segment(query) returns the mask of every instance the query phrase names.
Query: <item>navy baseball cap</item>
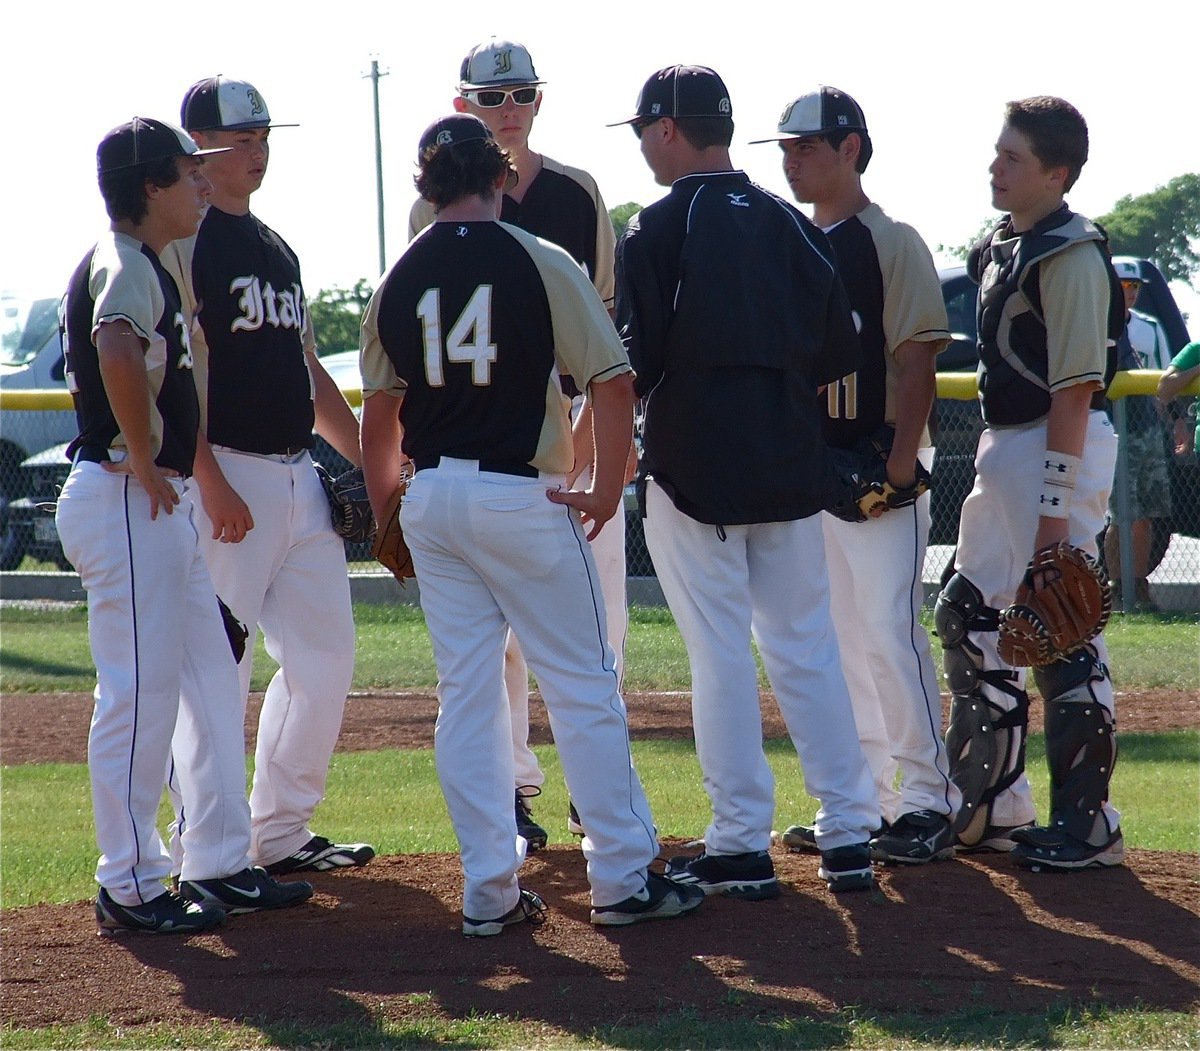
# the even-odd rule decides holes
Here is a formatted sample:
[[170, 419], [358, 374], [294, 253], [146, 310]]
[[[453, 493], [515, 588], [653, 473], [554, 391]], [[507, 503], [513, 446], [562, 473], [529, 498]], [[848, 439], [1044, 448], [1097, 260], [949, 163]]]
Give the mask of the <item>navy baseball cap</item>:
[[464, 91], [515, 85], [539, 85], [544, 83], [537, 75], [529, 52], [524, 45], [510, 40], [499, 40], [493, 37], [486, 43], [476, 44], [461, 62], [459, 90]]
[[[486, 123], [474, 115], [463, 113], [456, 113], [437, 119], [427, 127], [420, 137], [418, 149], [418, 164], [427, 164], [440, 150], [470, 142], [494, 140], [494, 135]], [[510, 165], [510, 177], [504, 189], [510, 190], [517, 185], [517, 173]]]
[[299, 125], [273, 123], [264, 99], [254, 86], [246, 81], [217, 75], [197, 82], [187, 90], [181, 108], [181, 123], [190, 131], [239, 130], [276, 127], [294, 127]]
[[751, 144], [779, 141], [823, 134], [836, 131], [851, 131], [868, 132], [865, 116], [860, 106], [850, 95], [834, 87], [820, 85], [816, 89], [801, 95], [788, 104], [778, 122], [776, 134], [756, 140], [751, 140]]
[[627, 119], [607, 125], [613, 127], [666, 117], [732, 118], [732, 109], [728, 90], [718, 74], [709, 67], [692, 65], [674, 65], [655, 72], [643, 85], [637, 101], [635, 114]]
[[202, 156], [230, 152], [230, 148], [200, 149], [189, 134], [176, 126], [150, 118], [134, 117], [129, 121], [110, 130], [101, 141], [97, 150], [97, 174], [105, 174], [177, 156]]

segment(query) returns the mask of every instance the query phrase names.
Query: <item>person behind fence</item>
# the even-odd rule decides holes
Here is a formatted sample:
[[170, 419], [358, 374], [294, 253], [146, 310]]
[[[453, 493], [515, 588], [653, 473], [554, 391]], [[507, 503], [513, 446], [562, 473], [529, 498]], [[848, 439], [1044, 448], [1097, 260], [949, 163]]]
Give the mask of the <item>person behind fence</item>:
[[[1160, 379], [1157, 390], [1157, 398], [1174, 420], [1173, 446], [1175, 455], [1179, 457], [1200, 456], [1200, 417], [1197, 413], [1198, 401], [1195, 397], [1181, 398], [1179, 393], [1200, 378], [1200, 342], [1190, 342], [1176, 354]], [[1188, 418], [1188, 413], [1195, 422], [1193, 430]], [[1186, 410], [1180, 403], [1187, 403]]]
[[[363, 381], [362, 458], [372, 505], [380, 517], [399, 483], [402, 453], [416, 467], [399, 515], [412, 554], [439, 675], [439, 712], [433, 741], [438, 774], [460, 848], [464, 878], [462, 931], [467, 937], [493, 936], [512, 924], [542, 921], [547, 907], [541, 897], [517, 881], [528, 843], [518, 832], [513, 804], [514, 762], [503, 674], [505, 635], [510, 624], [542, 689], [568, 789], [582, 819], [593, 924], [622, 925], [685, 914], [703, 902], [699, 890], [678, 887], [648, 869], [660, 850], [650, 808], [635, 770], [592, 549], [589, 543], [619, 509], [632, 424], [633, 398], [629, 361], [598, 294], [568, 252], [498, 220], [502, 192], [516, 174], [485, 123], [460, 112], [431, 123], [419, 140], [417, 190], [437, 208], [437, 221], [408, 247], [378, 287], [363, 318], [361, 361]], [[575, 377], [594, 405], [595, 470], [588, 491], [566, 489], [575, 457], [562, 374]]]
[[868, 841], [879, 820], [879, 804], [858, 737], [830, 614], [829, 586], [819, 512], [829, 503], [827, 451], [822, 440], [818, 390], [858, 367], [861, 351], [829, 241], [801, 212], [734, 170], [729, 151], [734, 125], [730, 95], [718, 73], [706, 66], [676, 65], [659, 70], [645, 81], [629, 124], [656, 182], [671, 190], [632, 219], [617, 249], [617, 321], [637, 373], [636, 392], [646, 399], [643, 454], [638, 486], [647, 542], [663, 591], [688, 650], [696, 748], [712, 810], [701, 853], [670, 858], [666, 875], [682, 884], [752, 900], [775, 898], [781, 893], [769, 849], [775, 804], [773, 775], [764, 752], [754, 639], [800, 759], [807, 791], [821, 802], [815, 823], [821, 875], [832, 892], [869, 889], [874, 880]]
[[[1114, 489], [1109, 502], [1109, 522], [1104, 545], [1105, 562], [1113, 590], [1114, 607], [1121, 608], [1121, 568], [1119, 527], [1126, 523], [1130, 528], [1136, 610], [1153, 612], [1157, 609], [1150, 596], [1147, 577], [1153, 569], [1152, 552], [1156, 520], [1171, 519], [1172, 509], [1169, 469], [1171, 453], [1171, 419], [1153, 395], [1134, 395], [1123, 398], [1124, 428], [1118, 427], [1118, 440], [1125, 453], [1124, 495]], [[1113, 263], [1122, 287], [1126, 317], [1126, 334], [1118, 343], [1118, 368], [1164, 370], [1170, 365], [1171, 355], [1165, 329], [1151, 316], [1133, 309], [1143, 283], [1135, 261], [1119, 260]], [[1122, 514], [1122, 494], [1126, 502], [1127, 513]]]
[[[199, 413], [188, 327], [177, 288], [158, 258], [170, 241], [195, 234], [212, 188], [202, 169], [206, 158], [226, 150], [203, 150], [181, 129], [151, 118], [136, 117], [106, 134], [97, 151], [98, 182], [112, 224], [73, 273], [60, 311], [68, 386], [74, 398], [79, 433], [67, 448], [73, 464], [57, 505], [56, 524], [65, 551], [87, 594], [89, 643], [97, 675], [87, 754], [99, 859], [95, 915], [102, 930], [188, 934], [221, 924], [226, 913], [298, 904], [314, 892], [308, 883], [281, 884], [249, 865], [250, 817], [245, 791], [245, 762], [240, 693], [231, 645], [197, 536], [198, 511], [185, 484], [195, 465]], [[180, 788], [191, 818], [183, 836], [179, 893], [163, 885], [173, 867], [155, 823], [176, 724], [189, 728], [191, 747], [176, 750]]]
[[998, 612], [1010, 605], [1033, 553], [1063, 540], [1095, 556], [1116, 460], [1116, 437], [1103, 408], [1103, 392], [1115, 369], [1115, 341], [1123, 326], [1123, 303], [1101, 231], [1088, 219], [1071, 211], [1064, 200], [1088, 158], [1088, 130], [1082, 114], [1061, 98], [1038, 96], [1008, 103], [990, 168], [992, 205], [1008, 214], [969, 252], [968, 271], [979, 284], [980, 399], [985, 426], [977, 444], [975, 485], [962, 508], [954, 573], [938, 598], [934, 614], [952, 697], [947, 739], [953, 776], [964, 797], [955, 829], [961, 850], [1011, 851], [1018, 865], [1063, 870], [1120, 864], [1124, 851], [1119, 812], [1110, 804], [1108, 791], [1116, 754], [1114, 693], [1103, 636], [1033, 674], [1044, 701], [1046, 746], [1050, 775], [1050, 814], [1045, 826], [1035, 826], [1036, 811], [1024, 767], [1029, 703], [1022, 670], [1006, 666], [998, 656]]

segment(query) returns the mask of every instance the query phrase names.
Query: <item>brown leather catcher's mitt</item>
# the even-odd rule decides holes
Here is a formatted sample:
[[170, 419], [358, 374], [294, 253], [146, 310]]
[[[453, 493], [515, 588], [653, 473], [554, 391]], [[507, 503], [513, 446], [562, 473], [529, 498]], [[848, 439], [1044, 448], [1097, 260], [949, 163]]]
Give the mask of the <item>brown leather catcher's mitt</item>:
[[404, 538], [399, 516], [403, 498], [412, 476], [410, 469], [406, 468], [402, 475], [400, 484], [389, 499], [383, 520], [378, 523], [372, 548], [372, 556], [391, 572], [402, 585], [408, 579], [415, 578], [415, 570], [411, 554]]
[[1035, 553], [1018, 588], [1014, 603], [1000, 614], [998, 650], [1001, 659], [1012, 666], [1043, 666], [1079, 649], [1102, 631], [1111, 614], [1111, 592], [1097, 562], [1083, 551], [1065, 542], [1044, 547]]

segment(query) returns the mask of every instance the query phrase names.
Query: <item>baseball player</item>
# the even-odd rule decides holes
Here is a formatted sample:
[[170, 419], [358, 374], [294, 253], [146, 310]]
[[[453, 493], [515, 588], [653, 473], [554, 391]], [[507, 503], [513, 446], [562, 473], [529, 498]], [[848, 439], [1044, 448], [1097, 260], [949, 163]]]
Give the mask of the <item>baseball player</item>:
[[[529, 148], [529, 137], [544, 94], [529, 52], [521, 43], [493, 38], [472, 48], [461, 64], [458, 93], [453, 102], [455, 110], [481, 118], [508, 154], [520, 180], [502, 196], [501, 219], [565, 249], [588, 275], [609, 312], [614, 304], [613, 252], [615, 239], [609, 215], [594, 179], [583, 170], [565, 165]], [[533, 818], [528, 798], [539, 793], [545, 777], [528, 743], [529, 677], [518, 639], [510, 632], [505, 651], [505, 682], [509, 699], [516, 770], [516, 805], [518, 828], [533, 851], [547, 844], [547, 832]], [[619, 682], [623, 674], [627, 616], [624, 515], [618, 513], [593, 541], [593, 553], [600, 576], [610, 643], [614, 649]], [[571, 378], [565, 378], [564, 389], [573, 396], [578, 484], [584, 487], [591, 483], [591, 409]], [[432, 203], [419, 198], [410, 211], [410, 240], [434, 221], [435, 212]], [[567, 821], [571, 831], [583, 835], [573, 808]], [[637, 460], [632, 456], [628, 481]]]
[[[597, 294], [567, 252], [498, 220], [501, 192], [514, 171], [485, 123], [461, 112], [434, 122], [420, 138], [418, 191], [437, 208], [437, 221], [411, 243], [374, 294], [363, 321], [363, 466], [375, 513], [380, 516], [400, 473], [400, 443], [416, 468], [400, 517], [413, 556], [440, 677], [435, 749], [439, 777], [460, 846], [464, 873], [463, 934], [493, 936], [510, 924], [543, 919], [545, 903], [516, 880], [528, 843], [518, 834], [512, 805], [513, 761], [502, 671], [506, 624], [518, 634], [543, 691], [570, 792], [583, 819], [593, 924], [622, 925], [689, 912], [704, 898], [647, 870], [659, 851], [652, 816], [633, 764], [593, 556], [583, 527], [594, 537], [619, 507], [633, 400], [628, 360]], [[567, 491], [566, 476], [574, 461], [567, 402], [559, 382], [564, 372], [579, 379], [594, 404], [595, 477], [587, 491]]]
[[1033, 552], [1063, 540], [1094, 555], [1113, 478], [1117, 440], [1103, 408], [1103, 391], [1116, 365], [1109, 349], [1122, 329], [1123, 305], [1100, 230], [1063, 202], [1088, 157], [1088, 127], [1079, 112], [1063, 99], [1041, 96], [1008, 103], [990, 169], [993, 206], [1008, 213], [970, 253], [967, 268], [979, 283], [980, 400], [985, 423], [975, 459], [976, 482], [962, 509], [954, 573], [938, 599], [934, 615], [953, 699], [947, 735], [952, 774], [964, 797], [955, 830], [962, 849], [1011, 851], [1019, 865], [1062, 870], [1118, 864], [1124, 853], [1118, 813], [1107, 799], [1115, 753], [1113, 688], [1102, 636], [1071, 656], [1032, 672], [1044, 701], [1047, 758], [1050, 770], [1050, 817], [1046, 826], [1034, 828], [1035, 810], [1024, 768], [1028, 705], [1022, 670], [1005, 667], [997, 653], [997, 612], [1010, 604]]
[[[789, 102], [770, 141], [780, 142], [785, 175], [797, 201], [813, 204], [813, 219], [830, 240], [857, 324], [863, 365], [830, 385], [822, 402], [824, 438], [829, 446], [848, 449], [882, 431], [892, 438], [886, 478], [899, 491], [914, 487], [917, 461], [930, 470], [933, 457], [927, 423], [936, 390], [935, 359], [951, 338], [933, 258], [915, 230], [888, 217], [864, 192], [861, 179], [873, 152], [864, 114], [852, 96], [824, 84]], [[953, 855], [952, 822], [962, 797], [951, 779], [942, 735], [940, 691], [928, 636], [919, 619], [923, 596], [922, 571], [930, 524], [929, 494], [861, 523], [846, 522], [827, 512], [822, 517], [833, 617], [860, 742], [874, 778], [882, 824], [871, 844], [875, 860], [920, 863]], [[817, 849], [815, 827], [802, 825], [785, 830], [784, 843], [802, 849]], [[894, 788], [897, 769], [903, 781]]]
[[[163, 260], [178, 282], [186, 307], [195, 313], [192, 338], [201, 390], [205, 432], [219, 470], [199, 479], [199, 495], [210, 526], [201, 530], [203, 547], [217, 589], [241, 622], [261, 627], [268, 652], [279, 666], [267, 689], [259, 721], [250, 804], [253, 824], [252, 857], [273, 874], [363, 865], [375, 855], [368, 843], [334, 843], [312, 832], [308, 824], [322, 796], [353, 670], [355, 639], [343, 543], [332, 529], [328, 503], [310, 457], [313, 424], [346, 459], [359, 463], [357, 422], [341, 393], [320, 364], [305, 303], [298, 260], [285, 241], [250, 212], [250, 195], [261, 186], [268, 165], [271, 118], [263, 97], [246, 81], [220, 76], [197, 81], [183, 97], [182, 122], [201, 144], [230, 148], [208, 171], [215, 190], [197, 236], [173, 245]], [[249, 645], [239, 668], [243, 701], [249, 690], [253, 649]]]
[[[96, 918], [102, 929], [191, 934], [219, 925], [227, 912], [294, 905], [312, 895], [309, 883], [281, 884], [250, 866], [243, 735], [236, 672], [214, 590], [197, 542], [191, 495], [183, 484], [195, 465], [199, 411], [187, 325], [176, 287], [158, 259], [168, 242], [194, 234], [211, 190], [202, 161], [222, 150], [202, 150], [181, 130], [158, 120], [136, 117], [106, 134], [97, 152], [99, 183], [112, 226], [76, 267], [60, 309], [67, 382], [75, 403], [79, 433], [67, 449], [73, 465], [57, 505], [56, 523], [64, 548], [88, 594], [90, 646], [98, 677], [87, 752], [98, 847]], [[179, 783], [191, 817], [183, 836], [180, 893], [163, 887], [172, 866], [155, 823], [176, 720], [189, 730], [187, 745], [176, 749]]]
[[772, 898], [780, 893], [768, 849], [774, 809], [773, 780], [763, 749], [753, 636], [803, 765], [807, 790], [822, 802], [816, 823], [822, 876], [833, 891], [868, 888], [874, 882], [867, 839], [878, 822], [878, 804], [858, 738], [829, 614], [829, 589], [818, 513], [827, 502], [826, 461], [817, 406], [818, 389], [858, 367], [858, 339], [827, 240], [803, 215], [732, 168], [729, 153], [733, 124], [729, 94], [719, 75], [705, 66], [671, 66], [652, 75], [643, 86], [631, 124], [656, 181], [671, 191], [632, 220], [617, 249], [618, 322], [637, 375], [636, 392], [646, 400], [639, 492], [647, 542], [663, 591], [688, 649], [693, 689], [692, 709], [697, 750], [713, 812], [700, 856], [671, 858], [666, 875], [680, 883], [751, 899]]

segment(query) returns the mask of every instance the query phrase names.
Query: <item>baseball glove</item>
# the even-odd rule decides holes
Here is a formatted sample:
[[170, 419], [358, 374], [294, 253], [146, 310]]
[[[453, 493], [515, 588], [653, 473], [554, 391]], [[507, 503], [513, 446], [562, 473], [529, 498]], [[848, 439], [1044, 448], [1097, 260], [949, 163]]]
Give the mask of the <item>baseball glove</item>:
[[345, 540], [355, 543], [369, 542], [376, 534], [376, 525], [368, 498], [364, 477], [360, 468], [353, 468], [336, 477], [331, 476], [320, 463], [314, 463], [314, 467], [323, 485], [330, 507], [332, 524], [335, 532]]
[[226, 603], [218, 595], [217, 600], [227, 638], [236, 663], [240, 663], [244, 656], [249, 633], [248, 627], [238, 620]]
[[402, 475], [400, 484], [389, 500], [381, 527], [377, 529], [372, 549], [372, 556], [389, 570], [402, 586], [407, 579], [415, 578], [415, 570], [411, 554], [404, 538], [399, 516], [403, 498], [412, 476], [408, 469]]
[[1002, 611], [1000, 618], [998, 649], [1001, 659], [1011, 666], [1043, 666], [1076, 651], [1102, 631], [1111, 614], [1111, 595], [1109, 586], [1097, 562], [1083, 551], [1064, 541], [1041, 549], [1034, 554], [1018, 588], [1013, 605]]
[[918, 460], [915, 464], [915, 481], [910, 487], [898, 489], [888, 481], [886, 466], [891, 452], [894, 428], [885, 425], [873, 434], [862, 438], [851, 448], [830, 447], [829, 451], [831, 463], [840, 484], [837, 497], [827, 509], [838, 518], [851, 522], [862, 522], [884, 511], [910, 506], [933, 485], [930, 473]]

